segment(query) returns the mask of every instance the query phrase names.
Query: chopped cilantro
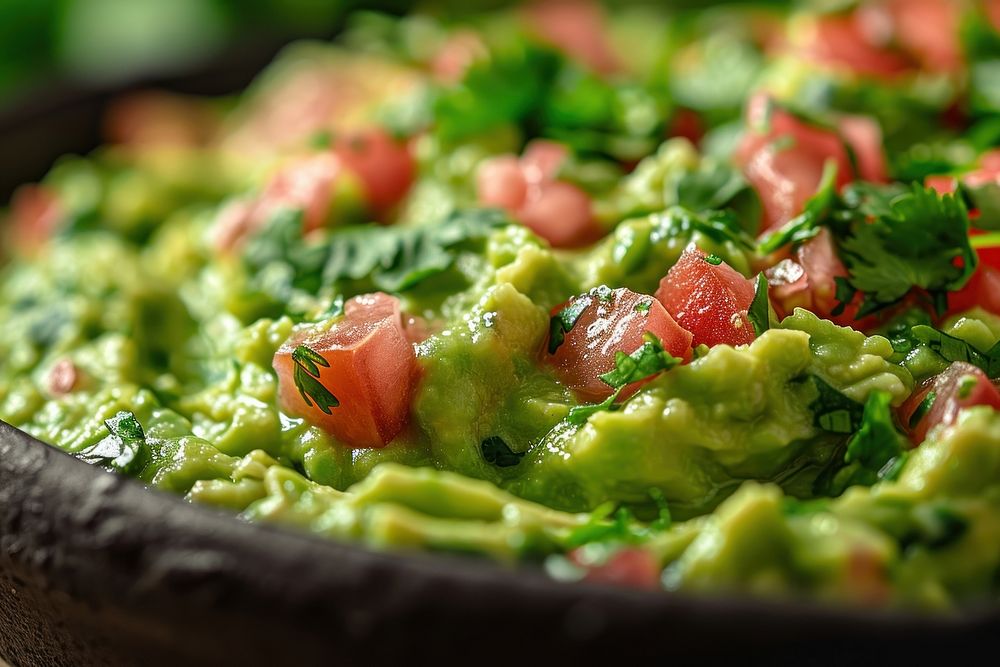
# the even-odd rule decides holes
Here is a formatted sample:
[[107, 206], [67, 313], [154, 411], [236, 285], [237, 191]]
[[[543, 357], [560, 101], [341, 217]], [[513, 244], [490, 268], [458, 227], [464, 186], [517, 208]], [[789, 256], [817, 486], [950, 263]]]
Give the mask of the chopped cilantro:
[[860, 425], [864, 409], [863, 405], [848, 397], [817, 375], [811, 375], [810, 377], [818, 393], [817, 397], [809, 406], [814, 415], [814, 425], [828, 432], [842, 434], [850, 434], [855, 432]]
[[825, 163], [820, 183], [816, 192], [806, 203], [802, 213], [778, 229], [764, 235], [758, 245], [758, 251], [765, 256], [788, 244], [799, 243], [809, 239], [819, 233], [821, 227], [836, 203], [837, 199], [836, 181], [837, 177], [837, 163], [831, 159]]
[[714, 254], [710, 254], [703, 257], [704, 261], [712, 265], [717, 266], [722, 264], [723, 260], [718, 256]]
[[370, 291], [372, 286], [383, 291], [398, 293], [409, 291], [424, 281], [449, 269], [464, 248], [480, 248], [492, 232], [508, 223], [506, 215], [499, 211], [488, 209], [472, 209], [455, 212], [441, 224], [416, 227], [369, 225], [356, 225], [333, 231], [317, 240], [303, 238], [301, 211], [284, 211], [275, 216], [263, 231], [249, 241], [244, 252], [244, 260], [251, 275], [265, 275], [274, 266], [289, 274], [292, 287], [315, 294], [324, 287], [359, 286], [347, 292]]
[[910, 331], [910, 335], [917, 343], [925, 345], [949, 362], [963, 361], [972, 364], [983, 370], [990, 379], [1000, 378], [1000, 341], [987, 351], [983, 351], [963, 340], [926, 325], [916, 325]]
[[645, 332], [643, 345], [629, 355], [619, 350], [615, 357], [615, 368], [599, 376], [602, 381], [616, 390], [602, 403], [577, 406], [571, 409], [566, 420], [575, 425], [583, 425], [594, 413], [613, 409], [621, 392], [626, 386], [670, 369], [679, 364], [681, 360], [671, 355], [665, 351], [660, 340], [650, 332]]
[[319, 381], [320, 373], [319, 366], [328, 368], [330, 364], [325, 358], [305, 345], [300, 345], [292, 352], [292, 358], [294, 365], [293, 378], [295, 385], [307, 406], [311, 407], [315, 404], [318, 409], [327, 414], [332, 414], [331, 409], [340, 406], [340, 401]]
[[77, 453], [76, 457], [88, 463], [101, 466], [109, 470], [130, 475], [139, 473], [149, 460], [149, 453], [144, 430], [133, 412], [121, 411], [103, 423], [110, 434], [98, 442]]
[[863, 197], [853, 214], [848, 231], [838, 237], [841, 253], [850, 274], [848, 280], [850, 287], [864, 295], [856, 317], [863, 317], [897, 303], [915, 287], [925, 289], [934, 296], [943, 296], [947, 291], [960, 289], [971, 276], [977, 266], [977, 257], [969, 242], [969, 222], [965, 207], [961, 200], [949, 194], [941, 195], [932, 190], [915, 184], [911, 190], [889, 199]]
[[549, 339], [547, 349], [549, 354], [554, 354], [565, 340], [565, 335], [573, 329], [581, 315], [592, 304], [592, 297], [590, 293], [575, 298], [564, 308], [550, 318]]
[[869, 396], [865, 404], [860, 427], [848, 443], [844, 461], [848, 464], [858, 462], [866, 473], [855, 477], [869, 479], [872, 484], [882, 477], [882, 471], [897, 457], [907, 450], [907, 442], [897, 429], [892, 414], [890, 393], [882, 391], [874, 391]]
[[482, 441], [480, 445], [480, 450], [485, 461], [498, 467], [511, 467], [517, 465], [525, 455], [525, 452], [514, 452], [504, 440], [498, 436], [490, 436]]
[[769, 327], [770, 311], [768, 293], [768, 285], [766, 277], [763, 273], [759, 273], [755, 281], [755, 294], [747, 313], [748, 317], [754, 329], [756, 337], [762, 335]]
[[915, 429], [922, 419], [929, 413], [937, 399], [937, 393], [931, 390], [927, 394], [911, 415], [907, 425], [910, 430]]

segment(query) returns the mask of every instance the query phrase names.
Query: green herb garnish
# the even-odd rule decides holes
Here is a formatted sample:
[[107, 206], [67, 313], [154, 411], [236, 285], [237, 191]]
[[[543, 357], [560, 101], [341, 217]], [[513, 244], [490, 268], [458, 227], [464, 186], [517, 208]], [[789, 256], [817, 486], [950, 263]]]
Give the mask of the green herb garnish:
[[485, 461], [498, 467], [511, 467], [517, 465], [525, 455], [525, 452], [514, 452], [504, 440], [498, 436], [490, 436], [482, 441], [480, 445], [480, 450]]
[[149, 460], [149, 453], [144, 430], [133, 412], [121, 411], [103, 423], [110, 433], [105, 438], [77, 453], [76, 457], [88, 463], [101, 466], [107, 469], [124, 474], [130, 475], [139, 473]]
[[621, 351], [616, 352], [614, 369], [600, 376], [602, 381], [615, 389], [614, 393], [599, 404], [577, 406], [571, 409], [566, 420], [575, 425], [581, 425], [587, 421], [591, 415], [601, 411], [613, 409], [621, 392], [626, 386], [670, 369], [681, 363], [680, 359], [674, 357], [665, 351], [660, 340], [650, 332], [645, 332], [643, 345], [631, 354], [626, 354]]
[[768, 293], [768, 283], [764, 273], [759, 273], [755, 281], [755, 294], [747, 313], [748, 318], [754, 329], [756, 336], [760, 336], [769, 329], [770, 319], [770, 307]]
[[331, 365], [325, 358], [305, 345], [298, 345], [292, 353], [292, 359], [295, 366], [293, 373], [293, 378], [295, 385], [306, 404], [310, 407], [314, 405], [327, 415], [332, 414], [331, 409], [339, 406], [340, 402], [320, 381], [320, 366], [327, 368]]

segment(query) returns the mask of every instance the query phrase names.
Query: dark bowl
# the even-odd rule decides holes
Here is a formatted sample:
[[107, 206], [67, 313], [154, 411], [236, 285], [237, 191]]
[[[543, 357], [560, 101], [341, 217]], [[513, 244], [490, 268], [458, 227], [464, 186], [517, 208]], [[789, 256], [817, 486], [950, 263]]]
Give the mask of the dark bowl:
[[[472, 558], [418, 554], [381, 553], [276, 527], [245, 523], [224, 512], [192, 504], [97, 469], [0, 422], [0, 656], [16, 667], [60, 665], [293, 665], [451, 662], [556, 664], [658, 659], [683, 661], [762, 660], [808, 664], [945, 659], [953, 661], [959, 655], [996, 655], [1000, 646], [1000, 608], [980, 609], [940, 618], [738, 598], [700, 598], [551, 581], [537, 567], [504, 567]], [[17, 183], [36, 179], [60, 153], [85, 151], [99, 144], [99, 115], [114, 91], [72, 91], [40, 97], [0, 116], [0, 196], [6, 196]], [[185, 92], [214, 93], [240, 88], [274, 50], [236, 57], [225, 66], [189, 77], [155, 82]]]

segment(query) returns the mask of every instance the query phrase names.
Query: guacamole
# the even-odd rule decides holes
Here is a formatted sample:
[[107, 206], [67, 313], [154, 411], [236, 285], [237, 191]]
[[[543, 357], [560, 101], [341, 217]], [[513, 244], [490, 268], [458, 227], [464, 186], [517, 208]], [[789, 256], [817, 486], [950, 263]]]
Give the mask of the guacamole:
[[1000, 156], [1000, 110], [995, 88], [1000, 20], [986, 3], [921, 2], [935, 34], [920, 32], [904, 2], [812, 3], [673, 10], [548, 0], [486, 14], [387, 16], [359, 12], [336, 42], [290, 45], [243, 95], [227, 101], [142, 92], [113, 105], [107, 145], [87, 157], [66, 156], [40, 181], [17, 191], [0, 226], [0, 418], [88, 463], [241, 516], [386, 549], [459, 552], [506, 563], [534, 562], [555, 577], [673, 591], [796, 597], [866, 606], [941, 609], [996, 600], [1000, 589]]

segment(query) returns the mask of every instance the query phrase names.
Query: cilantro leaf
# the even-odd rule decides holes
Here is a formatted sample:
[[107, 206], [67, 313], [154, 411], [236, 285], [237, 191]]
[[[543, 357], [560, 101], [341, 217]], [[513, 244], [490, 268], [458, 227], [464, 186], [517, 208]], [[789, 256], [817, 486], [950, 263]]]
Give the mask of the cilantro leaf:
[[517, 465], [525, 455], [525, 452], [514, 452], [504, 440], [498, 436], [490, 436], [482, 441], [480, 445], [480, 450], [485, 461], [498, 467], [511, 467]]
[[88, 463], [100, 466], [113, 471], [128, 475], [140, 472], [150, 458], [144, 430], [133, 412], [121, 411], [103, 423], [110, 433], [105, 438], [77, 453], [76, 457]]
[[972, 364], [983, 370], [990, 379], [1000, 378], [1000, 341], [987, 351], [983, 351], [963, 340], [926, 325], [916, 325], [910, 331], [910, 336], [918, 343], [926, 346], [950, 362], [962, 361]]
[[842, 434], [850, 434], [855, 432], [861, 422], [864, 406], [848, 397], [817, 375], [811, 375], [810, 379], [817, 391], [817, 397], [809, 406], [814, 415], [814, 425], [827, 432]]
[[610, 371], [599, 376], [604, 383], [617, 389], [672, 368], [682, 361], [665, 351], [660, 340], [650, 332], [645, 332], [643, 345], [629, 355], [619, 350], [615, 356], [615, 368]]
[[549, 354], [554, 354], [563, 343], [565, 339], [565, 334], [571, 332], [582, 313], [593, 303], [590, 295], [583, 295], [572, 300], [567, 306], [551, 317], [549, 331], [549, 340], [547, 348]]
[[[841, 253], [850, 274], [848, 281], [851, 287], [864, 295], [856, 317], [863, 317], [899, 302], [913, 288], [923, 288], [935, 296], [963, 287], [976, 268], [978, 259], [969, 242], [969, 220], [962, 200], [948, 194], [943, 195], [914, 183], [911, 190], [887, 200], [879, 197], [862, 197], [855, 205], [849, 231], [839, 238]], [[869, 188], [866, 193], [876, 192]]]
[[605, 503], [597, 507], [591, 514], [586, 523], [571, 530], [566, 537], [564, 546], [570, 550], [587, 544], [610, 543], [642, 544], [655, 535], [669, 529], [673, 523], [669, 507], [661, 490], [654, 487], [648, 493], [657, 510], [656, 518], [647, 524], [641, 523], [627, 507], [618, 507], [612, 502]]
[[893, 469], [892, 463], [908, 449], [907, 441], [897, 429], [893, 417], [891, 407], [891, 395], [883, 391], [874, 391], [869, 396], [865, 405], [860, 427], [848, 442], [844, 460], [846, 464], [858, 463], [860, 468], [853, 477], [856, 482], [872, 484], [882, 478]]
[[768, 294], [768, 283], [764, 273], [759, 273], [755, 281], [755, 294], [747, 313], [748, 318], [754, 329], [756, 336], [760, 336], [769, 329], [770, 321], [770, 306]]
[[665, 351], [660, 340], [650, 332], [645, 332], [643, 345], [629, 355], [619, 350], [615, 357], [615, 368], [599, 376], [602, 381], [616, 390], [601, 403], [577, 406], [572, 408], [565, 419], [572, 424], [582, 426], [594, 413], [615, 409], [618, 398], [624, 388], [631, 383], [637, 382], [672, 368], [681, 363], [680, 359], [674, 357]]
[[821, 225], [825, 222], [837, 201], [836, 181], [837, 177], [837, 163], [833, 160], [826, 160], [821, 179], [816, 193], [806, 202], [803, 212], [778, 229], [768, 233], [758, 242], [758, 253], [765, 255], [769, 254], [788, 244], [800, 243], [813, 237], [820, 232]]
[[[251, 276], [265, 276], [276, 268], [289, 275], [290, 287], [314, 294], [324, 287], [351, 287], [343, 291], [355, 293], [373, 288], [395, 293], [406, 292], [424, 281], [449, 269], [463, 249], [479, 249], [491, 233], [510, 222], [503, 212], [490, 209], [472, 209], [456, 212], [439, 225], [405, 226], [357, 225], [335, 230], [320, 238], [303, 238], [301, 211], [285, 211], [275, 216], [264, 230], [247, 244], [243, 257]], [[287, 300], [287, 295], [274, 295], [280, 300]]]
[[292, 359], [294, 364], [293, 379], [295, 385], [307, 406], [311, 407], [315, 404], [317, 408], [326, 414], [332, 414], [331, 408], [339, 407], [340, 402], [320, 381], [320, 366], [327, 368], [331, 366], [324, 357], [305, 345], [300, 345], [292, 352]]
[[439, 89], [432, 103], [435, 132], [445, 143], [454, 143], [489, 132], [500, 126], [520, 123], [538, 112], [559, 68], [560, 56], [553, 50], [521, 40], [507, 48], [491, 53], [489, 58], [476, 61], [467, 71], [462, 81], [456, 85]]

